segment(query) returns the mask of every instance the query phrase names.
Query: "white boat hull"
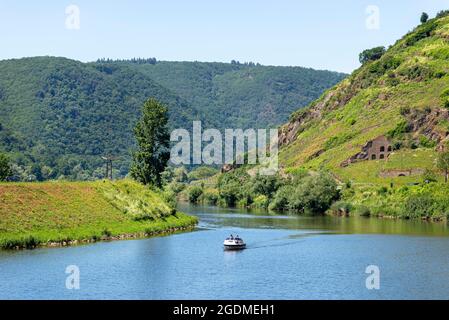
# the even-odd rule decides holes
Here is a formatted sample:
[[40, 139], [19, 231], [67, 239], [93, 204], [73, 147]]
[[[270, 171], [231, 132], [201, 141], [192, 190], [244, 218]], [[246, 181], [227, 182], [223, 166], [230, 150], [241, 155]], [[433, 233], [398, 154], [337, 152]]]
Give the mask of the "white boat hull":
[[225, 250], [240, 250], [246, 248], [246, 244], [244, 243], [242, 239], [239, 238], [235, 239], [229, 238], [224, 241], [224, 246]]
[[241, 244], [243, 245], [224, 245], [224, 249], [227, 250], [241, 250], [246, 248], [246, 244]]

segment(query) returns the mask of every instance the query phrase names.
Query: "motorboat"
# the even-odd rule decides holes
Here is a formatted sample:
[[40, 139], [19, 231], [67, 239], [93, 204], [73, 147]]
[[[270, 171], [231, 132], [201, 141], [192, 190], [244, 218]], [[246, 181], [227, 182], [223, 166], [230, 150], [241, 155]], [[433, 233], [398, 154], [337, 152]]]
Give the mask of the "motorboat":
[[246, 245], [243, 240], [238, 235], [235, 237], [231, 235], [231, 236], [225, 239], [224, 242], [224, 249], [227, 250], [241, 250], [246, 248]]

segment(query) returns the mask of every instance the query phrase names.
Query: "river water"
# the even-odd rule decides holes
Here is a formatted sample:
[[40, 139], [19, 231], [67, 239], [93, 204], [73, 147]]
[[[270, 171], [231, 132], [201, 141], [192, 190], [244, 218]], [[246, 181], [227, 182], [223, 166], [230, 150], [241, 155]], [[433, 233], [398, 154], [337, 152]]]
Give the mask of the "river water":
[[[147, 239], [106, 242], [67, 248], [54, 248], [12, 252], [0, 252], [0, 299], [6, 299], [449, 299], [449, 230], [447, 225], [417, 221], [400, 221], [363, 218], [303, 217], [284, 215], [273, 215], [263, 212], [248, 212], [243, 210], [181, 205], [180, 210], [200, 217], [200, 223], [195, 231]], [[242, 237], [247, 243], [247, 250], [235, 252], [223, 251], [222, 242], [231, 233]], [[66, 289], [66, 279], [74, 274], [65, 274], [68, 266], [76, 266], [79, 271], [79, 289]], [[366, 273], [367, 266], [374, 266], [375, 274]]]

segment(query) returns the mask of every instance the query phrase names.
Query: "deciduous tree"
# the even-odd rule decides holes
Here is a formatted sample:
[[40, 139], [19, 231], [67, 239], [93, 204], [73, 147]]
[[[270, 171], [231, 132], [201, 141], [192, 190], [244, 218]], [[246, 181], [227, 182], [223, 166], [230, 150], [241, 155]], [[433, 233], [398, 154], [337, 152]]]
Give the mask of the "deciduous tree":
[[445, 180], [446, 184], [448, 182], [449, 174], [449, 152], [447, 151], [445, 151], [441, 153], [440, 154], [438, 157], [437, 165], [440, 170], [444, 172], [445, 176]]
[[8, 157], [5, 155], [0, 153], [0, 181], [5, 181], [12, 175], [12, 171], [10, 163]]
[[168, 121], [168, 108], [154, 99], [149, 99], [144, 104], [141, 118], [135, 127], [134, 132], [138, 147], [138, 150], [133, 155], [133, 161], [130, 172], [132, 177], [145, 185], [150, 184], [159, 187], [162, 185], [162, 181], [161, 174], [165, 169], [170, 156], [169, 149], [170, 138], [167, 125]]

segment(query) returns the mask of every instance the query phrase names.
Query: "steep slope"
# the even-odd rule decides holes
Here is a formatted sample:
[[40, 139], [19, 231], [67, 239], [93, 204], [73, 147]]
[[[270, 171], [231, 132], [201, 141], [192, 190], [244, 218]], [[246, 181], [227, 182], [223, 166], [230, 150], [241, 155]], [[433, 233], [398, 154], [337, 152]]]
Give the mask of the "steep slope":
[[[323, 168], [331, 170], [339, 179], [365, 183], [408, 182], [416, 181], [425, 168], [434, 169], [438, 148], [442, 146], [447, 139], [449, 132], [449, 16], [431, 20], [419, 26], [396, 43], [378, 60], [368, 62], [350, 76], [325, 93], [308, 107], [293, 114], [289, 122], [281, 128], [281, 146], [280, 162], [287, 172], [299, 167], [315, 169]], [[352, 159], [363, 153], [374, 139], [385, 136], [393, 148], [386, 160], [366, 160], [350, 163]]]
[[159, 61], [161, 62], [140, 64], [127, 61], [115, 63], [131, 66], [171, 90], [194, 106], [215, 128], [243, 128], [277, 126], [287, 120], [289, 115], [299, 107], [305, 106], [318, 97], [325, 90], [344, 78], [346, 74], [295, 67], [278, 67], [250, 64], [230, 63], [178, 62]]

